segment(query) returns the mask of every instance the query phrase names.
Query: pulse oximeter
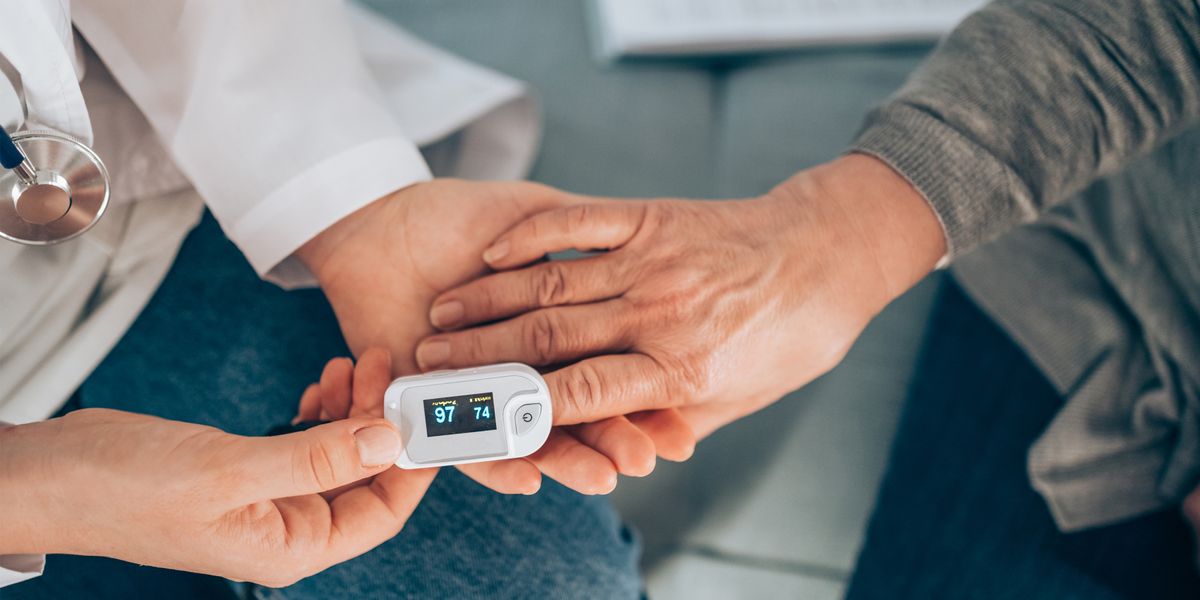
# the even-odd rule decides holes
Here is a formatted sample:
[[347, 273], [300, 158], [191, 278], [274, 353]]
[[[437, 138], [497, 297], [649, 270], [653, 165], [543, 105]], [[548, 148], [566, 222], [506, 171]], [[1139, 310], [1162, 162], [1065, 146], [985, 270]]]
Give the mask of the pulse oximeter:
[[538, 450], [548, 438], [552, 422], [552, 411], [549, 390], [544, 380], [536, 370], [523, 364], [507, 363], [475, 368], [435, 372], [398, 378], [389, 386], [384, 397], [385, 417], [397, 425], [402, 436], [403, 450], [396, 462], [401, 469], [416, 469], [524, 457]]

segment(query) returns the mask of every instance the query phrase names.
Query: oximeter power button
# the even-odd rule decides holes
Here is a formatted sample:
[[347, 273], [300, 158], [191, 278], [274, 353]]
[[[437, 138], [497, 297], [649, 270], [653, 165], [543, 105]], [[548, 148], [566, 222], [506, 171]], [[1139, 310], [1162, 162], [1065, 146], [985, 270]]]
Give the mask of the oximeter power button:
[[527, 404], [520, 407], [515, 414], [515, 433], [518, 435], [523, 435], [533, 428], [539, 420], [542, 408], [540, 404]]

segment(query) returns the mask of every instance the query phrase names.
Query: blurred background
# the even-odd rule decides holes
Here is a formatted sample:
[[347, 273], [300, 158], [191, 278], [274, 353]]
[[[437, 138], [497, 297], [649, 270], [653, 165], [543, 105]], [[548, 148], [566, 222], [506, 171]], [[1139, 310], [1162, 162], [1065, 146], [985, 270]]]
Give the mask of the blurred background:
[[[527, 82], [541, 102], [544, 139], [531, 179], [577, 192], [600, 195], [735, 198], [761, 194], [800, 169], [831, 159], [846, 148], [866, 112], [896, 89], [944, 31], [981, 2], [970, 0], [541, 0], [425, 0], [404, 2], [368, 0], [366, 4], [427, 41]], [[652, 598], [798, 597], [819, 599], [840, 597], [854, 565], [922, 339], [938, 280], [936, 275], [893, 304], [867, 331], [840, 367], [808, 387], [719, 432], [700, 445], [694, 458], [685, 464], [661, 464], [648, 480], [624, 479], [613, 497], [620, 511], [640, 532], [645, 548], [643, 566]]]

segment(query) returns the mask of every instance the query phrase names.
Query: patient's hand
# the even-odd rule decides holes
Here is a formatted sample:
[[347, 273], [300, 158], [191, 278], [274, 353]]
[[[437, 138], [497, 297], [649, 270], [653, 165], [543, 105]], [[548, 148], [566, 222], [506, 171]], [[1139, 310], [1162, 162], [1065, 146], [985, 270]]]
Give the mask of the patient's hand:
[[[519, 182], [482, 183], [440, 180], [411, 186], [379, 200], [351, 215], [314, 239], [296, 254], [315, 273], [332, 305], [352, 351], [359, 355], [371, 346], [390, 349], [395, 375], [419, 372], [413, 355], [418, 340], [434, 332], [427, 317], [433, 299], [440, 293], [488, 272], [480, 253], [497, 235], [531, 214], [573, 203], [574, 197], [545, 186]], [[542, 472], [583, 493], [606, 493], [615, 486], [618, 472], [638, 477], [653, 469], [656, 453], [667, 459], [682, 459], [690, 455], [694, 439], [677, 414], [667, 413], [626, 418], [618, 417], [571, 429], [555, 428], [543, 449], [530, 458], [463, 465], [460, 470], [485, 485], [506, 493], [534, 493], [539, 487]]]
[[[429, 318], [448, 332], [424, 339], [416, 355], [424, 368], [451, 368], [481, 362], [520, 361], [540, 366], [579, 361], [546, 376], [562, 422], [579, 422], [652, 409], [679, 408], [700, 436], [762, 407], [835, 366], [870, 319], [889, 302], [928, 272], [945, 249], [938, 219], [917, 192], [886, 165], [866, 156], [849, 156], [798, 175], [763, 198], [721, 202], [590, 200], [536, 214], [501, 235], [483, 256], [497, 272], [439, 295]], [[607, 251], [579, 260], [539, 262], [545, 254], [568, 249]]]

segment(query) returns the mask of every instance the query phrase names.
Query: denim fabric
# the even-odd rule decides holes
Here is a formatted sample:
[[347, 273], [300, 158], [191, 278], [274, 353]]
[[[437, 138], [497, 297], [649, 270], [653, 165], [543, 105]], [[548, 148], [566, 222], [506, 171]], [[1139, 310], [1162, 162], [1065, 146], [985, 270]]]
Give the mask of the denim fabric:
[[[77, 400], [82, 407], [106, 407], [213, 425], [234, 433], [256, 435], [293, 417], [301, 390], [317, 378], [326, 359], [347, 353], [332, 313], [319, 291], [286, 292], [260, 281], [209, 215], [187, 240], [170, 275], [130, 331], [81, 389]], [[367, 554], [281, 590], [254, 590], [263, 598], [395, 597], [454, 598], [556, 597], [618, 598], [638, 596], [637, 542], [603, 497], [583, 497], [549, 481], [532, 497], [503, 496], [487, 490], [452, 469], [443, 469], [401, 535]], [[130, 565], [109, 559], [53, 556], [44, 576], [0, 591], [2, 598], [47, 598], [212, 597], [217, 592], [231, 593], [233, 588], [224, 580]]]
[[1069, 535], [1058, 532], [1042, 499], [1030, 487], [1026, 473], [1026, 452], [1063, 402], [1025, 355], [955, 285], [947, 285], [939, 302], [914, 384], [907, 400], [890, 461], [847, 598], [851, 600], [959, 599], [1082, 600], [1141, 598], [1164, 600], [1200, 597], [1200, 583], [1195, 570], [1189, 529], [1176, 511], [1164, 511], [1121, 524]]

